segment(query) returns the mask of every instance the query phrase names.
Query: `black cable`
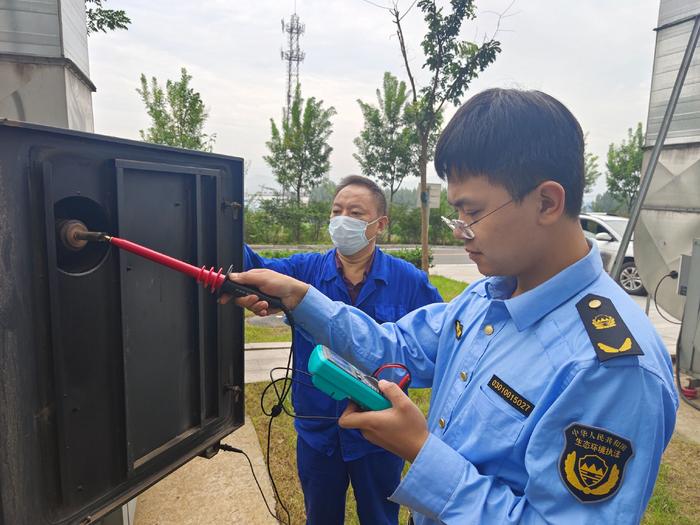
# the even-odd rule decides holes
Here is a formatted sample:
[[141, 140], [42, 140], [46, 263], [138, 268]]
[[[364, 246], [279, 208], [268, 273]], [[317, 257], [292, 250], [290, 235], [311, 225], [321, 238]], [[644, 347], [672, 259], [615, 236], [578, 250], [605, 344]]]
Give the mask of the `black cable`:
[[[284, 504], [278, 490], [271, 471], [270, 452], [272, 423], [274, 418], [284, 410], [284, 401], [291, 387], [291, 382], [286, 381], [288, 377], [284, 377], [285, 382], [281, 393], [277, 390], [276, 381], [270, 383], [273, 385], [278, 398], [278, 403], [273, 408], [270, 414], [265, 413], [263, 406], [263, 413], [269, 416], [267, 439], [266, 467], [277, 501], [287, 515], [287, 524], [291, 525], [291, 516], [288, 509]], [[287, 364], [288, 369], [292, 363], [292, 359], [294, 347], [294, 341], [295, 325], [293, 317], [288, 309], [283, 306], [283, 311], [287, 318], [290, 328], [292, 336], [292, 341], [289, 352]], [[268, 385], [261, 396], [261, 408], [264, 395], [270, 385]]]
[[[680, 366], [682, 349], [681, 342], [681, 335], [679, 331], [676, 347], [676, 356], [675, 379], [678, 392], [680, 399], [696, 410], [700, 411], [700, 406], [690, 401], [683, 392], [680, 380]], [[654, 301], [655, 307], [660, 316], [668, 322], [677, 325], [681, 325], [681, 322], [675, 322], [665, 317], [660, 311], [656, 302], [656, 296], [661, 283], [668, 277], [674, 279], [678, 278], [678, 271], [671, 271], [660, 279], [655, 288], [653, 299]]]
[[681, 335], [679, 331], [676, 346], [676, 360], [675, 373], [676, 385], [680, 399], [696, 410], [700, 411], [700, 405], [697, 404], [691, 401], [684, 395], [680, 380], [680, 366], [682, 349], [681, 340]]
[[[679, 331], [676, 347], [675, 381], [679, 396], [684, 402], [700, 412], [700, 406], [692, 402], [684, 395], [680, 380], [680, 365], [682, 349], [681, 346], [681, 335]], [[668, 277], [674, 279], [678, 278], [678, 272], [674, 270], [663, 276], [658, 282], [654, 291], [653, 298], [656, 310], [661, 317], [668, 322], [675, 325], [681, 325], [681, 322], [675, 322], [665, 317], [661, 312], [656, 301], [656, 297], [661, 283]]]
[[[294, 379], [290, 379], [287, 377], [281, 377], [283, 378], [272, 379], [270, 383], [266, 386], [261, 395], [261, 410], [265, 416], [275, 417], [281, 414], [282, 412], [295, 419], [326, 419], [336, 421], [340, 418], [337, 416], [305, 415], [296, 414], [289, 412], [283, 403], [279, 402], [279, 397], [277, 404], [273, 405], [272, 409], [268, 412], [265, 407], [264, 400], [268, 390], [276, 385], [276, 383], [283, 381], [289, 381], [300, 384], [304, 386], [312, 388], [313, 386]], [[302, 373], [309, 374], [300, 370], [292, 369], [286, 369]], [[285, 369], [284, 367], [277, 367], [271, 370], [280, 370]]]
[[[294, 355], [294, 345], [295, 323], [290, 311], [285, 308], [283, 311], [287, 318], [290, 328], [292, 336], [292, 343], [290, 348], [286, 367], [275, 367], [270, 370], [270, 382], [265, 388], [261, 394], [260, 401], [261, 410], [263, 414], [269, 417], [266, 450], [267, 448], [266, 462], [267, 470], [277, 501], [287, 515], [287, 523], [291, 525], [291, 517], [288, 510], [282, 501], [271, 471], [270, 452], [272, 423], [275, 417], [279, 416], [282, 412], [291, 417], [297, 419], [324, 419], [337, 421], [339, 417], [323, 416], [301, 415], [290, 413], [287, 409], [284, 404], [294, 382], [310, 387], [312, 386], [295, 379], [286, 374], [290, 371], [300, 373], [311, 376], [308, 372], [292, 367], [292, 362]], [[265, 396], [271, 387], [274, 389], [277, 399], [276, 404], [274, 404], [269, 412], [266, 410], [264, 402]], [[277, 370], [285, 370], [285, 376], [280, 378], [274, 379], [272, 373]], [[281, 392], [276, 385], [280, 382], [284, 382]]]
[[[287, 524], [291, 525], [291, 516], [288, 510], [282, 501], [271, 471], [270, 462], [270, 455], [271, 437], [272, 423], [275, 416], [271, 416], [268, 423], [267, 444], [267, 452], [266, 463], [268, 475], [270, 478], [271, 482], [277, 501], [282, 508], [285, 512], [287, 516]], [[275, 518], [280, 522], [279, 518]]]
[[260, 492], [267, 509], [269, 513], [278, 523], [282, 523], [278, 518], [276, 514], [272, 511], [266, 498], [262, 488], [257, 477], [251, 460], [247, 453], [241, 449], [222, 443], [219, 446], [220, 449], [229, 452], [238, 453], [244, 455], [247, 460], [249, 465], [255, 482]]
[[658, 306], [657, 300], [657, 296], [658, 290], [661, 284], [668, 276], [675, 280], [678, 276], [678, 272], [672, 271], [662, 277], [658, 282], [655, 288], [653, 296], [654, 305], [657, 312], [664, 320], [672, 324], [676, 325], [680, 325], [683, 323], [674, 321], [666, 317], [661, 311]]

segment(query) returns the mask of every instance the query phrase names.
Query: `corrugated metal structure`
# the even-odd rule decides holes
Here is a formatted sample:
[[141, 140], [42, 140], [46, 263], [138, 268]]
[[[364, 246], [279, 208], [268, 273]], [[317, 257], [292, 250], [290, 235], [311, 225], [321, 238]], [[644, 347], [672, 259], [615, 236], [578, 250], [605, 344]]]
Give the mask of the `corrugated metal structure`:
[[94, 130], [91, 95], [95, 88], [89, 77], [89, 65], [85, 8], [84, 0], [0, 0], [0, 117], [86, 131]]
[[[679, 268], [681, 254], [690, 255], [693, 237], [700, 237], [700, 53], [696, 52], [690, 65], [666, 139], [635, 229], [635, 258], [645, 287], [652, 293], [663, 276]], [[661, 123], [694, 23], [694, 16], [700, 13], [700, 0], [662, 0], [660, 4], [659, 25], [656, 31], [656, 44], [645, 145], [650, 148], [654, 145]], [[677, 294], [675, 281], [666, 278], [659, 288], [657, 299], [659, 304], [679, 320], [682, 316], [685, 299]], [[643, 172], [649, 161], [650, 149], [645, 152]]]
[[[654, 144], [687, 43], [693, 23], [691, 17], [700, 12], [700, 3], [696, 0], [661, 0], [660, 5], [658, 27], [656, 31], [656, 43], [646, 136], [646, 146], [650, 148]], [[696, 54], [691, 65], [664, 145], [684, 144], [700, 142], [700, 55]]]

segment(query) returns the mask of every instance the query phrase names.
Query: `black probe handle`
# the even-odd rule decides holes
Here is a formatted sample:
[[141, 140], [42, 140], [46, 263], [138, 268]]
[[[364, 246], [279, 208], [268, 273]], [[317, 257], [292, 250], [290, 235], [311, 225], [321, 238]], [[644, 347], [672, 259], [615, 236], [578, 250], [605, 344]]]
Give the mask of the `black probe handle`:
[[238, 284], [228, 279], [226, 279], [221, 286], [218, 293], [226, 293], [236, 297], [243, 297], [251, 295], [256, 295], [260, 300], [268, 303], [270, 309], [278, 309], [284, 311], [287, 309], [279, 298], [265, 294], [255, 287]]

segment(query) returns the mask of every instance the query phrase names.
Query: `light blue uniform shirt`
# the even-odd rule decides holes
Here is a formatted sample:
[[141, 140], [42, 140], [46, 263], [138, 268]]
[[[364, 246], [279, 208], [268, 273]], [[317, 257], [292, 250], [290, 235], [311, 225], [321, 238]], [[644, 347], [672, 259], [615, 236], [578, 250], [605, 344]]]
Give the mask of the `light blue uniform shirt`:
[[[639, 523], [653, 490], [663, 450], [672, 436], [678, 403], [669, 355], [650, 321], [631, 299], [602, 269], [600, 254], [594, 244], [588, 255], [536, 288], [510, 299], [516, 283], [513, 278], [491, 277], [475, 282], [449, 304], [434, 304], [416, 310], [394, 323], [378, 324], [363, 312], [327, 298], [312, 287], [293, 313], [297, 326], [314, 339], [369, 371], [386, 362], [403, 362], [411, 370], [413, 387], [433, 387], [427, 426], [431, 434], [391, 499], [414, 510], [415, 524], [594, 523]], [[590, 293], [610, 299], [644, 354], [639, 356], [623, 355], [601, 362], [575, 305]], [[570, 454], [565, 433], [573, 428], [579, 446], [598, 447], [607, 440], [610, 447], [584, 457], [579, 447], [578, 462], [563, 462]], [[585, 503], [564, 483], [568, 475], [582, 488], [585, 483], [607, 498]], [[605, 455], [617, 448], [633, 455], [625, 462]], [[498, 377], [502, 395], [489, 385]], [[586, 438], [592, 426], [601, 431]]]

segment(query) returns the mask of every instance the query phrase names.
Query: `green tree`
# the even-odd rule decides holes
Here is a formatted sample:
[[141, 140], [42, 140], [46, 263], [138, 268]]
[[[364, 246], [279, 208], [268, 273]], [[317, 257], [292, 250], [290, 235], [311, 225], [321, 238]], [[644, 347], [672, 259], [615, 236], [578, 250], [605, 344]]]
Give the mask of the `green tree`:
[[107, 9], [103, 7], [104, 0], [85, 0], [87, 31], [88, 35], [99, 31], [106, 33], [118, 29], [122, 29], [127, 30], [131, 21], [124, 10], [119, 10]]
[[419, 187], [414, 188], [402, 188], [395, 193], [394, 200], [394, 205], [404, 205], [410, 207], [415, 207], [419, 205]]
[[141, 88], [136, 90], [142, 98], [151, 121], [151, 125], [147, 131], [140, 130], [141, 137], [144, 141], [195, 150], [211, 151], [215, 138], [215, 134], [209, 135], [203, 132], [203, 128], [208, 116], [204, 103], [199, 93], [190, 87], [191, 75], [182, 67], [180, 81], [167, 80], [165, 92], [158, 83], [156, 77], [152, 77], [150, 87], [144, 74], [140, 76]]
[[480, 44], [461, 39], [460, 33], [464, 21], [476, 19], [476, 8], [474, 0], [451, 0], [449, 13], [442, 6], [438, 7], [435, 0], [419, 0], [416, 4], [422, 13], [427, 29], [421, 44], [425, 59], [423, 66], [429, 79], [423, 87], [418, 87], [412, 70], [403, 30], [402, 21], [408, 12], [401, 13], [396, 4], [391, 8], [386, 8], [391, 14], [412, 92], [411, 119], [415, 127], [419, 145], [418, 166], [421, 182], [421, 240], [423, 252], [423, 269], [428, 272], [428, 242], [429, 204], [427, 198], [427, 165], [429, 161], [430, 137], [440, 125], [440, 116], [446, 104], [458, 105], [470, 83], [494, 61], [501, 50], [499, 42], [492, 37]]
[[336, 189], [336, 185], [333, 181], [326, 179], [311, 189], [309, 193], [309, 203], [315, 203], [313, 202], [324, 203], [327, 207], [327, 215], [330, 215], [330, 208]]
[[321, 241], [327, 242], [329, 238], [327, 227], [329, 222], [330, 210], [329, 201], [311, 201], [305, 207], [304, 221], [308, 224], [308, 230], [309, 240], [314, 243]]
[[414, 244], [420, 242], [420, 220], [421, 222], [420, 208], [404, 204], [395, 204], [393, 214], [394, 232], [400, 242], [406, 244]]
[[588, 151], [588, 132], [584, 136], [584, 193], [587, 193], [591, 191], [596, 181], [601, 174], [598, 165], [599, 157]]
[[[358, 152], [353, 155], [360, 165], [361, 170], [364, 175], [375, 179], [389, 191], [389, 218], [391, 219], [394, 196], [405, 178], [411, 176], [418, 176], [419, 144], [415, 126], [411, 119], [409, 96], [405, 82], [400, 81], [389, 72], [385, 72], [382, 89], [376, 89], [377, 106], [358, 100], [364, 119], [364, 126], [359, 136], [354, 139]], [[387, 240], [391, 241], [392, 226], [390, 219]], [[432, 144], [436, 141], [437, 133], [432, 133]]]
[[278, 182], [285, 191], [291, 191], [295, 198], [297, 205], [301, 204], [302, 195], [322, 182], [330, 169], [330, 155], [333, 148], [327, 143], [332, 131], [332, 124], [330, 120], [336, 113], [334, 107], [324, 108], [323, 101], [312, 97], [305, 101], [302, 97], [300, 86], [297, 84], [289, 118], [281, 120], [281, 128], [271, 118], [271, 140], [265, 143], [271, 153], [263, 158], [271, 168]]
[[611, 196], [609, 192], [605, 192], [596, 196], [592, 203], [590, 205], [590, 211], [601, 213], [624, 213], [627, 211], [623, 209], [623, 203], [622, 203]]
[[627, 141], [623, 140], [620, 145], [610, 144], [607, 156], [606, 166], [608, 171], [606, 178], [608, 192], [612, 198], [624, 204], [625, 210], [630, 210], [635, 199], [639, 188], [643, 154], [643, 134], [641, 121], [634, 131], [629, 127]]

